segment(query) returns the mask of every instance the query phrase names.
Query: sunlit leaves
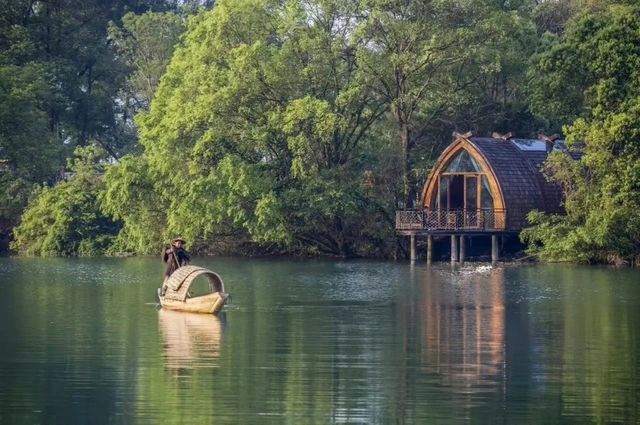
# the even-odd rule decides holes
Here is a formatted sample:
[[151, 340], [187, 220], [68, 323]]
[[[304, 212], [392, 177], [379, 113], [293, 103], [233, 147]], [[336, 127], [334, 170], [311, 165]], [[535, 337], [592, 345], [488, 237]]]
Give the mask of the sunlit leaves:
[[551, 178], [561, 183], [565, 190], [567, 218], [530, 216], [535, 227], [523, 233], [523, 237], [534, 244], [531, 251], [544, 258], [555, 260], [567, 259], [580, 261], [633, 262], [640, 253], [640, 146], [638, 140], [640, 124], [640, 49], [638, 41], [640, 37], [640, 9], [636, 6], [622, 6], [614, 5], [595, 13], [580, 16], [570, 23], [565, 36], [542, 57], [540, 62], [547, 75], [539, 74], [537, 93], [547, 95], [550, 108], [540, 107], [542, 113], [557, 114], [561, 119], [570, 120], [572, 114], [578, 118], [564, 128], [570, 145], [585, 153], [580, 160], [562, 167], [556, 157], [547, 166]]
[[[167, 212], [165, 236], [171, 232], [178, 232], [204, 245], [221, 237], [232, 235], [258, 243], [275, 244], [283, 248], [318, 244], [312, 233], [317, 233], [326, 252], [345, 255], [345, 246], [336, 240], [343, 238], [344, 226], [336, 224], [336, 220], [349, 220], [363, 212], [362, 205], [345, 202], [346, 196], [325, 196], [339, 185], [342, 179], [360, 175], [358, 155], [366, 145], [365, 136], [384, 110], [383, 103], [365, 89], [356, 62], [356, 56], [346, 24], [353, 10], [334, 2], [299, 2], [259, 1], [219, 2], [215, 9], [191, 20], [182, 48], [178, 48], [159, 87], [149, 112], [138, 116], [141, 140], [145, 148], [144, 160], [149, 166], [148, 172]], [[361, 189], [358, 184], [340, 189], [345, 193]], [[336, 214], [338, 204], [355, 208]]]
[[102, 187], [100, 174], [103, 167], [104, 152], [94, 147], [77, 148], [75, 156], [71, 161], [72, 174], [67, 181], [61, 182], [51, 188], [43, 188], [34, 194], [28, 207], [22, 216], [20, 225], [14, 229], [15, 239], [12, 243], [12, 248], [26, 255], [53, 256], [97, 255], [106, 252], [118, 230], [117, 224], [100, 212], [98, 197]]

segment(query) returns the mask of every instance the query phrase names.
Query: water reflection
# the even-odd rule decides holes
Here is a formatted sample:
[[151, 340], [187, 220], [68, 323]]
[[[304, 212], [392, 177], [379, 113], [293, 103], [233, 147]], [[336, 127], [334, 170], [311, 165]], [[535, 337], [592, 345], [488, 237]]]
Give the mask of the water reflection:
[[100, 423], [123, 424], [298, 424], [356, 423], [379, 424], [539, 424], [640, 423], [640, 271], [588, 267], [552, 266], [510, 267], [498, 270], [464, 268], [460, 271], [378, 262], [330, 262], [215, 258], [203, 266], [220, 271], [234, 294], [234, 308], [221, 317], [156, 310], [148, 304], [155, 301], [157, 259], [0, 259], [0, 315], [6, 325], [0, 331], [0, 424], [22, 423], [73, 424]]
[[219, 358], [222, 335], [222, 323], [219, 317], [213, 315], [188, 313], [161, 309], [158, 313], [159, 327], [162, 335], [164, 360], [167, 369], [175, 371], [178, 375], [185, 374], [191, 368], [216, 367]]
[[504, 370], [505, 350], [505, 330], [504, 269], [494, 269], [488, 274], [452, 274], [447, 277], [435, 279], [429, 274], [423, 283], [422, 316], [424, 365], [433, 372], [437, 373], [454, 394], [472, 394], [494, 391], [499, 387], [500, 378]]

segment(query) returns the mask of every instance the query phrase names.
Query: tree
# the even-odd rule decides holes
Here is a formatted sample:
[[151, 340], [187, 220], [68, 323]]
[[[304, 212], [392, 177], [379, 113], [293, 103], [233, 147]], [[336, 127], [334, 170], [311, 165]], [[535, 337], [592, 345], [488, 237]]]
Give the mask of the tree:
[[35, 67], [36, 82], [41, 82], [44, 89], [37, 97], [39, 107], [45, 116], [49, 139], [65, 152], [58, 159], [57, 168], [64, 167], [66, 157], [71, 155], [75, 146], [85, 146], [91, 143], [98, 143], [115, 159], [128, 150], [135, 139], [125, 136], [116, 125], [119, 106], [117, 95], [127, 73], [126, 67], [115, 55], [107, 36], [107, 23], [111, 21], [118, 22], [127, 11], [140, 12], [153, 8], [164, 11], [172, 5], [164, 0], [120, 0], [115, 2], [64, 0], [41, 2], [18, 0], [3, 5], [0, 17], [3, 32], [7, 41], [0, 43], [1, 56], [14, 65]]
[[73, 174], [68, 181], [61, 182], [52, 188], [44, 187], [35, 193], [22, 217], [19, 225], [14, 230], [14, 240], [11, 247], [23, 254], [45, 256], [84, 256], [102, 254], [110, 245], [112, 239], [119, 229], [117, 224], [99, 212], [98, 195], [102, 189], [101, 173], [103, 173], [105, 152], [93, 146], [76, 149], [75, 158], [68, 164]]
[[56, 145], [49, 129], [46, 107], [46, 100], [52, 93], [47, 81], [46, 68], [38, 59], [38, 47], [28, 29], [21, 25], [26, 17], [28, 9], [25, 2], [0, 2], [0, 93], [0, 239], [7, 239], [11, 229], [18, 221], [19, 217], [27, 202], [33, 183], [47, 181], [57, 170], [57, 162], [62, 149]]
[[113, 243], [109, 248], [109, 253], [129, 252], [146, 254], [157, 253], [161, 242], [165, 239], [165, 231], [167, 216], [165, 208], [166, 202], [155, 189], [145, 156], [126, 155], [117, 163], [108, 167], [104, 176], [105, 187], [100, 193], [98, 199], [101, 211], [109, 217], [122, 223], [122, 227]]
[[181, 16], [173, 12], [149, 12], [139, 15], [130, 12], [122, 17], [122, 27], [117, 26], [113, 21], [109, 26], [109, 36], [113, 43], [120, 58], [129, 69], [129, 74], [122, 90], [123, 98], [127, 106], [127, 115], [132, 117], [141, 110], [147, 110], [163, 74], [184, 29], [184, 22]]
[[228, 237], [288, 249], [346, 255], [351, 254], [361, 230], [362, 217], [372, 208], [362, 187], [364, 165], [358, 160], [369, 143], [366, 136], [385, 110], [384, 103], [367, 91], [357, 65], [356, 47], [352, 39], [353, 28], [347, 25], [356, 12], [353, 3], [261, 1], [219, 2], [213, 10], [202, 14], [192, 21], [184, 39], [184, 46], [177, 49], [148, 112], [138, 117], [144, 156], [163, 207], [168, 211], [165, 234], [180, 233], [202, 245]]
[[401, 187], [397, 205], [412, 208], [419, 190], [415, 176], [423, 170], [440, 150], [443, 138], [448, 141], [452, 131], [460, 126], [477, 127], [485, 131], [499, 128], [487, 128], [497, 121], [500, 126], [517, 122], [523, 117], [508, 117], [511, 107], [506, 104], [514, 100], [528, 58], [536, 44], [534, 39], [535, 30], [528, 17], [526, 8], [519, 1], [500, 6], [492, 2], [437, 2], [382, 0], [363, 1], [365, 18], [358, 28], [358, 37], [367, 48], [359, 50], [359, 63], [370, 76], [371, 90], [378, 94], [390, 107], [393, 123], [398, 128], [399, 152], [398, 158]]
[[[0, 1], [0, 239], [8, 239], [12, 227], [17, 223], [34, 184], [53, 185], [61, 178], [68, 157], [72, 156], [76, 146], [101, 145], [114, 160], [135, 149], [137, 140], [131, 125], [131, 118], [123, 109], [119, 93], [129, 69], [116, 54], [107, 35], [107, 22], [112, 21], [118, 23], [126, 12], [139, 13], [152, 9], [159, 12], [180, 7], [176, 2], [165, 0], [123, 0], [107, 2], [95, 1], [57, 0], [42, 2], [24, 0]], [[179, 3], [188, 8], [201, 2], [188, 1]]]
[[535, 104], [542, 115], [557, 115], [567, 120], [576, 119], [564, 128], [569, 145], [585, 154], [577, 161], [566, 155], [557, 154], [548, 163], [546, 168], [551, 178], [563, 185], [567, 217], [547, 216], [537, 213], [530, 215], [534, 227], [522, 233], [522, 238], [531, 244], [530, 251], [544, 259], [614, 262], [633, 262], [640, 254], [640, 98], [640, 23], [640, 7], [633, 5], [612, 5], [598, 12], [580, 15], [569, 24], [566, 34], [540, 59], [537, 86], [538, 99], [547, 98], [548, 102]]

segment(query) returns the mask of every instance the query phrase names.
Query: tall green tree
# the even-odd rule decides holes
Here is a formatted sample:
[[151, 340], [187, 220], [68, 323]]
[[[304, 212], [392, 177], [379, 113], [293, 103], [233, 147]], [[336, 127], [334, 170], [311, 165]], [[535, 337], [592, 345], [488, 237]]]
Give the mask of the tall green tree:
[[184, 18], [174, 12], [153, 12], [149, 11], [139, 15], [130, 12], [122, 17], [122, 27], [111, 21], [109, 28], [109, 36], [112, 41], [121, 60], [128, 68], [129, 72], [121, 92], [123, 99], [126, 103], [128, 115], [132, 117], [141, 110], [147, 110], [168, 64], [185, 26]]
[[29, 8], [27, 2], [4, 2], [0, 4], [0, 240], [7, 239], [11, 229], [17, 223], [33, 184], [45, 181], [56, 171], [61, 149], [55, 142], [50, 130], [47, 112], [47, 102], [52, 92], [46, 74], [47, 68], [40, 59], [39, 54], [39, 47], [29, 28], [24, 25], [29, 16]]
[[34, 184], [50, 185], [59, 180], [76, 146], [100, 145], [113, 160], [134, 149], [137, 141], [121, 92], [131, 68], [114, 47], [107, 35], [107, 26], [110, 21], [118, 23], [127, 12], [140, 14], [151, 9], [159, 12], [197, 6], [199, 2], [191, 1], [178, 3], [168, 0], [121, 0], [109, 2], [94, 1], [56, 0], [41, 2], [22, 0], [0, 0], [0, 239], [6, 239], [26, 205], [26, 200]]
[[499, 5], [491, 1], [458, 2], [448, 1], [437, 2], [384, 0], [362, 1], [364, 18], [358, 28], [358, 37], [367, 48], [359, 50], [359, 64], [370, 76], [371, 90], [378, 94], [389, 106], [393, 124], [397, 129], [399, 186], [398, 205], [408, 207], [414, 206], [419, 188], [416, 169], [421, 173], [442, 147], [442, 139], [448, 141], [452, 130], [460, 128], [489, 131], [498, 130], [493, 123], [503, 127], [517, 122], [519, 117], [507, 117], [511, 102], [518, 99], [517, 89], [524, 75], [526, 62], [536, 44], [535, 29], [528, 16], [527, 2], [514, 2]]
[[580, 15], [570, 23], [564, 36], [541, 57], [538, 67], [535, 105], [541, 115], [560, 117], [572, 122], [564, 127], [569, 145], [585, 154], [578, 161], [565, 154], [557, 154], [547, 163], [547, 170], [551, 178], [563, 185], [567, 217], [547, 216], [537, 213], [531, 214], [531, 221], [536, 226], [522, 233], [523, 239], [531, 244], [530, 251], [542, 258], [559, 261], [568, 260], [610, 262], [617, 263], [635, 261], [640, 254], [640, 85], [640, 8], [636, 5], [612, 5], [593, 13]]
[[[461, 6], [453, 2], [432, 3], [380, 1], [243, 1], [218, 3], [215, 9], [194, 18], [156, 93], [149, 112], [137, 117], [145, 154], [130, 160], [141, 165], [108, 174], [105, 208], [123, 219], [133, 241], [146, 234], [159, 242], [178, 232], [206, 247], [210, 242], [231, 239], [238, 245], [251, 242], [288, 251], [319, 252], [343, 255], [389, 252], [394, 198], [413, 202], [417, 179], [407, 177], [415, 167], [424, 175], [424, 164], [438, 153], [434, 140], [424, 136], [435, 129], [451, 134], [452, 121], [460, 117], [481, 127], [490, 123], [516, 123], [523, 106], [516, 88], [523, 79], [527, 58], [535, 44], [535, 28], [522, 7], [499, 8], [489, 2]], [[168, 212], [163, 226], [148, 226], [150, 216], [117, 201], [125, 193], [129, 200], [137, 197], [120, 184], [123, 179], [152, 182], [145, 198]], [[485, 108], [483, 119], [469, 118], [471, 108]], [[403, 179], [413, 194], [398, 195], [397, 187]], [[390, 132], [389, 119], [398, 125]]]
[[118, 23], [127, 12], [140, 13], [151, 9], [162, 11], [172, 7], [171, 3], [164, 0], [121, 0], [109, 2], [98, 1], [54, 0], [33, 8], [30, 25], [41, 48], [46, 62], [50, 68], [51, 82], [54, 89], [54, 97], [48, 106], [51, 125], [56, 137], [73, 151], [73, 147], [97, 142], [115, 159], [127, 152], [136, 140], [120, 127], [119, 115], [122, 109], [119, 91], [125, 82], [128, 71], [126, 64], [117, 55], [108, 36], [108, 24], [112, 21]]
[[165, 235], [167, 218], [166, 201], [156, 189], [146, 156], [126, 155], [118, 163], [108, 167], [104, 176], [105, 186], [99, 195], [99, 207], [104, 214], [122, 223], [122, 227], [113, 243], [109, 248], [109, 253], [120, 253], [124, 252], [141, 253], [156, 253]]
[[[219, 2], [214, 9], [193, 20], [185, 36], [185, 46], [177, 50], [147, 114], [139, 116], [141, 140], [145, 148], [144, 157], [163, 206], [168, 212], [165, 232], [158, 239], [178, 232], [202, 244], [228, 237], [277, 246], [286, 250], [304, 250], [344, 255], [351, 254], [362, 230], [362, 218], [377, 208], [365, 192], [363, 177], [366, 165], [360, 159], [368, 144], [366, 136], [385, 110], [384, 103], [366, 90], [357, 66], [356, 46], [352, 40], [352, 28], [348, 24], [357, 11], [353, 3], [248, 0]], [[108, 188], [118, 182], [107, 179]]]

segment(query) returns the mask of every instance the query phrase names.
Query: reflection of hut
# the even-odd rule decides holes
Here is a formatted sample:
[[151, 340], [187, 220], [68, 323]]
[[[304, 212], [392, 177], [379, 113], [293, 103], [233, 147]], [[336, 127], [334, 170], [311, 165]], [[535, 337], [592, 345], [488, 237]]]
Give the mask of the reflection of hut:
[[219, 356], [222, 333], [222, 326], [221, 321], [217, 316], [187, 313], [162, 309], [158, 312], [159, 326], [162, 334], [164, 346], [165, 363], [168, 369], [185, 369], [199, 367], [210, 367], [214, 365]]
[[456, 236], [460, 236], [460, 259], [464, 261], [464, 237], [484, 234], [492, 236], [492, 257], [497, 260], [497, 234], [518, 233], [526, 224], [526, 214], [535, 209], [546, 212], [561, 212], [561, 192], [559, 187], [547, 181], [541, 171], [541, 166], [552, 150], [564, 150], [564, 141], [553, 137], [543, 137], [537, 140], [513, 138], [510, 134], [504, 136], [497, 134], [492, 137], [474, 137], [469, 133], [462, 135], [456, 133], [454, 142], [444, 151], [436, 162], [423, 188], [421, 204], [418, 209], [398, 211], [396, 215], [396, 228], [399, 234], [412, 236], [412, 259], [415, 259], [415, 240], [417, 235], [426, 235], [428, 239], [428, 258], [429, 262], [433, 235], [451, 236], [452, 246], [452, 261], [457, 261], [457, 243]]
[[[482, 282], [467, 282], [474, 284], [453, 285], [449, 282], [436, 279], [429, 279], [425, 281], [422, 312], [423, 338], [425, 362], [435, 369], [456, 392], [467, 394], [486, 391], [495, 386], [504, 370], [505, 350], [506, 315], [504, 296], [504, 269], [493, 269], [487, 280], [486, 275], [475, 275], [466, 279], [481, 279]], [[436, 275], [428, 274], [431, 278]]]

